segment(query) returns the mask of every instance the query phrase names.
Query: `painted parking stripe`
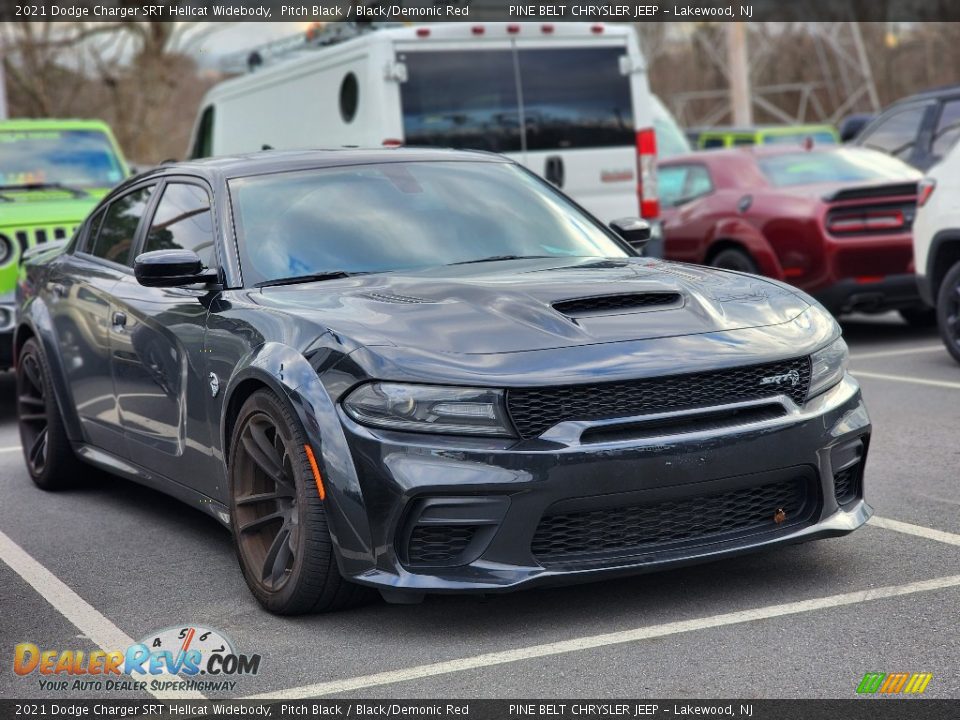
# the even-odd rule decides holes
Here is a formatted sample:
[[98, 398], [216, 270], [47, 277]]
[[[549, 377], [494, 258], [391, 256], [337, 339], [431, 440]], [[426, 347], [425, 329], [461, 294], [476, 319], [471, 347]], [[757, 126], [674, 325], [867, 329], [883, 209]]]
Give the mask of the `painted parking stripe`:
[[[0, 531], [0, 559], [29, 584], [64, 617], [79, 629], [81, 633], [105, 651], [124, 650], [135, 642], [127, 635], [46, 568], [38, 562], [8, 536]], [[156, 697], [162, 699], [205, 699], [204, 695], [195, 691], [153, 691], [147, 690]], [[176, 676], [158, 675], [154, 678], [162, 680], [179, 680]]]
[[933, 380], [880, 373], [866, 372], [853, 369], [852, 374], [857, 377], [915, 384], [953, 389], [960, 389], [960, 382]]
[[870, 601], [950, 588], [960, 587], [960, 574], [894, 586], [889, 586], [736, 612], [650, 626], [491, 653], [363, 676], [314, 684], [251, 696], [245, 699], [264, 700], [298, 699], [330, 695], [367, 688], [398, 683], [538, 658], [553, 656], [707, 629], [750, 622], [856, 604]]
[[933, 346], [925, 346], [916, 348], [858, 353], [851, 354], [850, 358], [852, 361], [908, 355], [923, 353], [940, 352], [947, 352], [942, 344]]
[[960, 546], [960, 534], [956, 534], [922, 526], [882, 517], [874, 516], [867, 522], [877, 527], [956, 546]]

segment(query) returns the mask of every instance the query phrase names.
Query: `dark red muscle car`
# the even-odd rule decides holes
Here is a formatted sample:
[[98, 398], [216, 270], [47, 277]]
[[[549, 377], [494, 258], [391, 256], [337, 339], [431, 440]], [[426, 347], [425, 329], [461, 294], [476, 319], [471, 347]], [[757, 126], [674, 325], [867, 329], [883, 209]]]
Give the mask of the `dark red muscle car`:
[[789, 282], [814, 296], [835, 314], [899, 310], [908, 323], [927, 324], [932, 320], [919, 298], [914, 274], [911, 227], [915, 215], [919, 172], [897, 159], [868, 149], [843, 147], [804, 148], [799, 147], [753, 147], [691, 154], [666, 160], [658, 166], [666, 258], [760, 274]]

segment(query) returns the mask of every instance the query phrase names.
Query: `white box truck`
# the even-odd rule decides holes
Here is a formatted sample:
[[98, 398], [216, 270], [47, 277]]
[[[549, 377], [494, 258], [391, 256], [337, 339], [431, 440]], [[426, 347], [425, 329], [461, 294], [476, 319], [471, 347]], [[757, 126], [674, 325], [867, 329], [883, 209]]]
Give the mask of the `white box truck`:
[[662, 124], [664, 108], [651, 93], [636, 33], [630, 26], [581, 23], [496, 23], [490, 22], [366, 28], [331, 25], [271, 58], [268, 48], [250, 54], [251, 71], [213, 87], [205, 97], [193, 133], [191, 158], [257, 151], [265, 147], [287, 149], [311, 147], [410, 145], [493, 151], [511, 157], [558, 186], [603, 221], [638, 215], [654, 221], [658, 216], [655, 123]]

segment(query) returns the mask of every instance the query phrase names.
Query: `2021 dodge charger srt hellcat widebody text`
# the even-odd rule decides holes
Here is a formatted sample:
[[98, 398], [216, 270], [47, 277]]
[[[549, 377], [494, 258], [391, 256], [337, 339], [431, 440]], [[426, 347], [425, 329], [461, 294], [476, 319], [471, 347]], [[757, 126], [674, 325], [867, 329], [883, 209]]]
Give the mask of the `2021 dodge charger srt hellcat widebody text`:
[[871, 428], [836, 320], [802, 292], [766, 278], [641, 258], [633, 248], [650, 230], [643, 221], [627, 218], [605, 227], [547, 183], [501, 156], [451, 151], [390, 149], [266, 153], [164, 166], [126, 182], [99, 205], [66, 248], [29, 258], [19, 285], [20, 319], [15, 338], [20, 426], [29, 473], [42, 489], [72, 484], [89, 464], [162, 490], [203, 510], [231, 528], [244, 577], [256, 598], [272, 612], [293, 613], [341, 608], [371, 585], [391, 601], [412, 601], [427, 592], [488, 592], [641, 572], [851, 532], [870, 517], [861, 483]]

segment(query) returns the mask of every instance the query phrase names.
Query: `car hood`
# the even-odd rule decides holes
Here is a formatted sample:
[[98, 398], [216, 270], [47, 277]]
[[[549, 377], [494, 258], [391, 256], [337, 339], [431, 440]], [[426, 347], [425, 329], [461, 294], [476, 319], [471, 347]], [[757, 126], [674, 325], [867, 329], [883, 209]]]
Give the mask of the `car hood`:
[[0, 228], [29, 228], [35, 226], [78, 225], [108, 191], [104, 190], [89, 190], [84, 197], [75, 198], [62, 191], [37, 190], [26, 192], [17, 190], [12, 201], [0, 200]]
[[[800, 293], [759, 277], [640, 258], [609, 260], [579, 258], [511, 261], [444, 267], [415, 272], [394, 272], [295, 285], [265, 288], [252, 298], [259, 304], [309, 319], [339, 335], [363, 346], [396, 346], [434, 353], [482, 354], [518, 352], [682, 336], [775, 325], [793, 320], [810, 306]], [[643, 307], [616, 307], [647, 301], [654, 303]], [[571, 308], [561, 303], [587, 299]]]

